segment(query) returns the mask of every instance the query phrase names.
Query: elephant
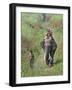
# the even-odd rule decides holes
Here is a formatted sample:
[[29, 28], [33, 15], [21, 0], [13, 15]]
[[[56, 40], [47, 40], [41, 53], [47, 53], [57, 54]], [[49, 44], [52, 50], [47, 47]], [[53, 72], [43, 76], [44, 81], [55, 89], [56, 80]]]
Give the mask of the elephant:
[[[48, 38], [44, 38], [42, 42], [41, 43], [41, 47], [43, 48], [44, 52], [44, 59], [47, 65], [49, 65], [51, 67], [54, 63], [54, 56], [57, 48], [57, 44], [55, 40], [51, 34], [49, 37], [47, 36]], [[49, 35], [47, 34], [51, 32], [49, 32], [46, 34]]]

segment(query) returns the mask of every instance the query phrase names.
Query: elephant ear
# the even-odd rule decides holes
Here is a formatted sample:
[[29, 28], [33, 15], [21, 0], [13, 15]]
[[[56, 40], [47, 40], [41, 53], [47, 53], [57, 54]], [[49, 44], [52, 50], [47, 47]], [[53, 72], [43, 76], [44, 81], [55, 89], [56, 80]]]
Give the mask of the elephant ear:
[[55, 40], [53, 38], [51, 44], [52, 42], [52, 49], [55, 50], [57, 49], [57, 44]]
[[45, 44], [44, 40], [42, 41], [41, 41], [40, 45], [43, 49], [44, 51], [44, 42]]

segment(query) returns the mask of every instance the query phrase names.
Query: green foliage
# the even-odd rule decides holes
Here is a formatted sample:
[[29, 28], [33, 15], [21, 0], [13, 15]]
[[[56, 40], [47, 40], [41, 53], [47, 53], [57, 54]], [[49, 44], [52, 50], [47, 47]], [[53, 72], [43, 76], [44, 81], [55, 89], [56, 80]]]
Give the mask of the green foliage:
[[[43, 17], [47, 19], [46, 22], [44, 19], [44, 21], [42, 20], [43, 16], [43, 14], [36, 14], [26, 13], [22, 13], [21, 16], [21, 76], [23, 77], [38, 76], [47, 76], [58, 75], [62, 75], [63, 73], [63, 31], [62, 26], [63, 28], [62, 20], [63, 22], [63, 16], [61, 15], [46, 14], [46, 17]], [[46, 64], [44, 60], [44, 54], [43, 50], [40, 45], [40, 44], [44, 37], [48, 27], [51, 28], [52, 28], [54, 37], [57, 43], [57, 47], [58, 45], [55, 55], [55, 63], [53, 67], [49, 68]], [[35, 67], [31, 68], [30, 67], [30, 59], [29, 55], [31, 49], [32, 50], [35, 57], [34, 60], [34, 64], [33, 66]], [[37, 30], [36, 27], [40, 27]], [[38, 26], [37, 25], [38, 23]], [[43, 28], [40, 28], [41, 27]]]

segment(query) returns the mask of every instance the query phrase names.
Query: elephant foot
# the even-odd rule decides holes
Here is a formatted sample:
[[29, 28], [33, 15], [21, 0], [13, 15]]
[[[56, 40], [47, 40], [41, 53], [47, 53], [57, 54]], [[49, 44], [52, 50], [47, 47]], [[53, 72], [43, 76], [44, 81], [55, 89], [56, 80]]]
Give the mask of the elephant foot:
[[48, 66], [51, 67], [52, 67], [52, 64], [49, 63]]
[[46, 62], [46, 64], [50, 67], [52, 67], [54, 64], [53, 59], [52, 62], [49, 58]]
[[50, 62], [49, 60], [48, 66], [51, 67], [55, 64], [54, 63], [53, 61]]

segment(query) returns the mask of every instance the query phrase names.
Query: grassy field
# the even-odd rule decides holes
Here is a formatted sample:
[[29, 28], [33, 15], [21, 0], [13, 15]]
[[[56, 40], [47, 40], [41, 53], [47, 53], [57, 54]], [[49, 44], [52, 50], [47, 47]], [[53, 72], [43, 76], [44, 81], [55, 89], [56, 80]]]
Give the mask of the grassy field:
[[[62, 24], [63, 20], [63, 16], [62, 15], [46, 14], [45, 18], [44, 16], [43, 18], [43, 14], [35, 14], [25, 13], [21, 13], [21, 77], [26, 77], [41, 76], [49, 76], [62, 75], [63, 73], [63, 22]], [[57, 48], [54, 59], [54, 63], [55, 63], [51, 68], [46, 65], [44, 59], [44, 54], [43, 50], [40, 45], [40, 43], [43, 39], [45, 35], [46, 31], [47, 33], [47, 28], [51, 28], [56, 42], [57, 42]], [[33, 68], [30, 67], [30, 63], [29, 50], [32, 50], [34, 54], [35, 57], [34, 60]]]

